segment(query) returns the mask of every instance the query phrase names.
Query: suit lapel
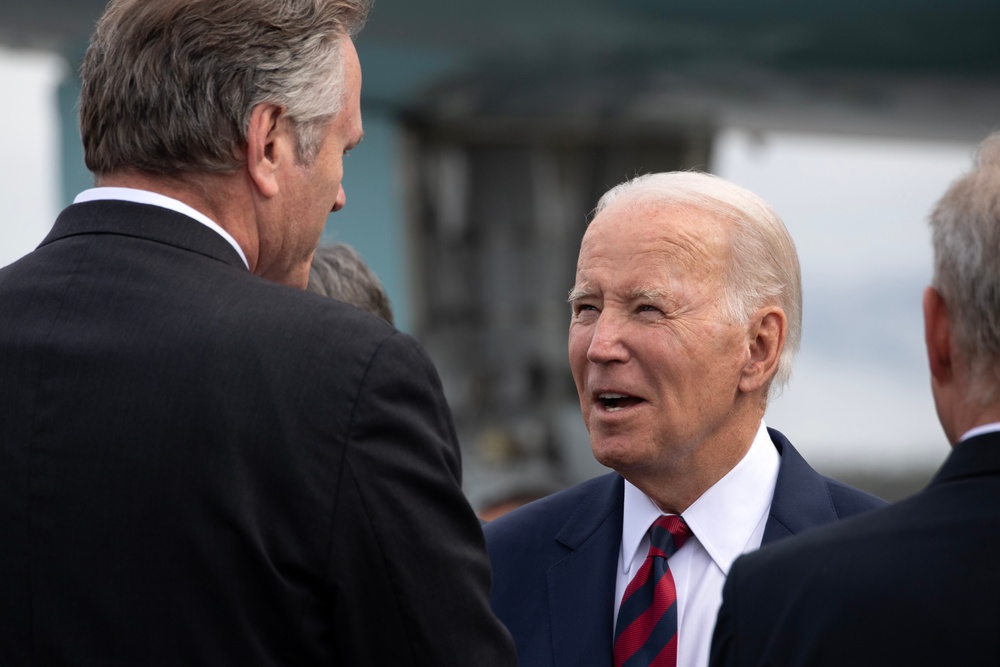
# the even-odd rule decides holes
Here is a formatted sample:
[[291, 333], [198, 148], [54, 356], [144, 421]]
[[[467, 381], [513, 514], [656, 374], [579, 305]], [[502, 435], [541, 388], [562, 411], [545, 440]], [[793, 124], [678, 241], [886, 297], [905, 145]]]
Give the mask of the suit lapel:
[[573, 551], [548, 570], [548, 590], [554, 661], [556, 667], [577, 667], [581, 665], [611, 665], [615, 578], [621, 539], [623, 508], [623, 479], [616, 474], [605, 475], [605, 481], [579, 506], [554, 539]]
[[781, 433], [768, 427], [769, 435], [782, 456], [770, 511], [762, 540], [763, 544], [796, 534], [809, 528], [830, 523], [838, 519], [825, 478], [813, 469], [808, 464]]

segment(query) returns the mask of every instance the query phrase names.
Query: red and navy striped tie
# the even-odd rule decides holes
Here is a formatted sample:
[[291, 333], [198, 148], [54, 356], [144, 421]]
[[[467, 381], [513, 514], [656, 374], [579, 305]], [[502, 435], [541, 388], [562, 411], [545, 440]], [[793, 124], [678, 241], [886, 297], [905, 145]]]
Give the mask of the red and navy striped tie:
[[650, 546], [647, 557], [627, 587], [619, 609], [613, 649], [615, 667], [675, 667], [677, 652], [677, 610], [675, 585], [666, 559], [677, 551], [692, 534], [682, 517], [661, 515], [649, 528]]

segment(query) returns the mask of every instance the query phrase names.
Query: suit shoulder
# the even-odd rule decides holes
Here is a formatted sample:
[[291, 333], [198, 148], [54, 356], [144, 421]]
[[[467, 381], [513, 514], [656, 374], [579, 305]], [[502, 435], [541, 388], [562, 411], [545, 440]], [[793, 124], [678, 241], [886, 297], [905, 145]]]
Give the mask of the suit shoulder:
[[326, 346], [333, 342], [339, 347], [351, 345], [374, 348], [396, 333], [396, 329], [381, 319], [354, 306], [331, 298], [273, 283], [256, 276], [244, 275], [228, 292], [229, 310], [232, 314], [235, 324], [243, 322], [260, 328], [262, 336], [268, 331], [285, 339], [294, 338], [297, 344], [308, 348], [310, 340]]
[[839, 517], [844, 518], [886, 506], [888, 502], [868, 492], [856, 488], [831, 478], [826, 478], [831, 500]]
[[793, 534], [809, 527], [848, 517], [886, 505], [885, 501], [869, 493], [822, 475], [810, 466], [784, 435], [769, 427], [769, 434], [781, 454], [781, 462], [772, 508], [780, 507], [783, 521], [789, 522], [788, 527]]
[[301, 289], [292, 288], [274, 283], [256, 276], [249, 276], [248, 291], [256, 298], [261, 299], [280, 309], [284, 315], [291, 313], [307, 314], [311, 318], [321, 320], [331, 318], [343, 321], [355, 322], [374, 331], [378, 330], [391, 331], [395, 329], [383, 320], [348, 303]]
[[527, 504], [483, 526], [488, 546], [492, 550], [496, 547], [528, 544], [540, 540], [551, 541], [555, 532], [561, 528], [578, 512], [591, 512], [593, 504], [611, 511], [619, 478], [616, 473], [610, 473], [583, 482]]
[[884, 533], [894, 525], [900, 513], [900, 505], [890, 505], [878, 498], [831, 479], [831, 494], [841, 494], [841, 501], [835, 503], [839, 511], [854, 514], [842, 514], [843, 520], [816, 527], [794, 537], [766, 545], [758, 551], [746, 554], [737, 560], [744, 561], [743, 568], [757, 576], [765, 572], [781, 577], [793, 572], [801, 573], [814, 567], [824, 569], [834, 562], [844, 563], [868, 551], [874, 543], [881, 543]]

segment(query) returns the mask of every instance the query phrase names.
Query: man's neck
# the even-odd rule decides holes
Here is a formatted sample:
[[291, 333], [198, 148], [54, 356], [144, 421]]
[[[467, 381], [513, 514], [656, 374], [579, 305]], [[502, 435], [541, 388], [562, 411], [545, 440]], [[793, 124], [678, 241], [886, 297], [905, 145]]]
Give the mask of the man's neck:
[[994, 388], [968, 371], [967, 362], [953, 363], [953, 370], [944, 382], [932, 376], [932, 390], [939, 419], [946, 436], [951, 446], [955, 446], [970, 430], [986, 425], [1000, 422], [1000, 388]]
[[971, 406], [966, 406], [967, 410], [959, 413], [957, 421], [953, 431], [953, 437], [949, 438], [953, 446], [968, 437], [970, 431], [979, 431], [1000, 423], [1000, 405], [991, 405], [989, 406], [975, 406], [974, 410]]

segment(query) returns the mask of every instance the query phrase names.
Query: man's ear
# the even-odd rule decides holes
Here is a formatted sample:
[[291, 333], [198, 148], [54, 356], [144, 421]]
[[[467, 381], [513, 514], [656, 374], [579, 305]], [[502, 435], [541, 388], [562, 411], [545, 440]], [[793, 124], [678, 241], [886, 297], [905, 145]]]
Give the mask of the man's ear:
[[269, 198], [275, 196], [279, 192], [278, 169], [284, 164], [286, 144], [290, 139], [287, 130], [287, 122], [283, 107], [267, 103], [262, 103], [255, 106], [252, 111], [247, 133], [247, 168], [249, 176], [262, 196]]
[[751, 317], [748, 334], [749, 354], [740, 379], [739, 388], [743, 393], [751, 393], [769, 385], [776, 372], [787, 334], [787, 318], [782, 308], [775, 305], [760, 309]]
[[929, 367], [933, 381], [938, 385], [947, 385], [953, 377], [954, 369], [951, 347], [951, 336], [947, 305], [940, 293], [933, 287], [929, 286], [924, 290], [923, 299], [923, 306], [925, 338]]

